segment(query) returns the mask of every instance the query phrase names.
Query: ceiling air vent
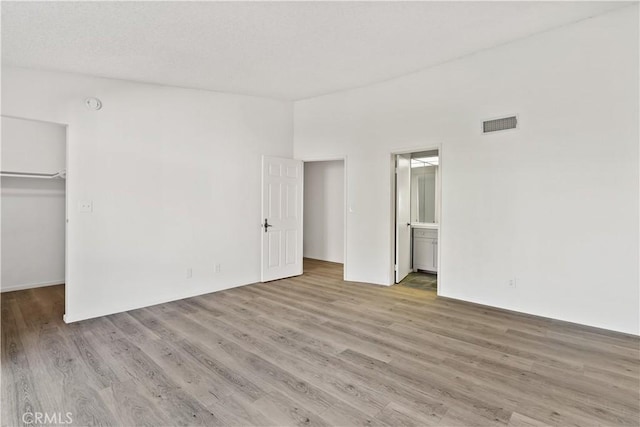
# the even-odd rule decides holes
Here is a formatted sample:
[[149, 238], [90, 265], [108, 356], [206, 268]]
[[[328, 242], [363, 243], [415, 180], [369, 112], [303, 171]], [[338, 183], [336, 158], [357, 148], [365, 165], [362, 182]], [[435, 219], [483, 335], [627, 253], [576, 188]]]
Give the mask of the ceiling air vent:
[[483, 133], [488, 133], [512, 129], [517, 129], [517, 116], [511, 116], [507, 117], [483, 121]]

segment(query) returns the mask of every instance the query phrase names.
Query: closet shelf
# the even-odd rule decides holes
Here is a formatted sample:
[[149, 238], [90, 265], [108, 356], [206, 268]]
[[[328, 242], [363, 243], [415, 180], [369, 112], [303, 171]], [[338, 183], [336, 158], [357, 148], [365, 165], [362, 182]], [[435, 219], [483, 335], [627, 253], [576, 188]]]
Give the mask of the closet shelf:
[[42, 173], [24, 172], [0, 171], [0, 177], [11, 177], [28, 178], [51, 179], [66, 179], [66, 169], [58, 172], [49, 174]]

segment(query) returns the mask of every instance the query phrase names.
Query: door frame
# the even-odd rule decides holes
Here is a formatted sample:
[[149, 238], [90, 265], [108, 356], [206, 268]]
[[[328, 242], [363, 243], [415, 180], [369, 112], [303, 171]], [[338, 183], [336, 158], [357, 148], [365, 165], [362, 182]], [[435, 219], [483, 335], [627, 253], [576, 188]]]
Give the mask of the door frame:
[[426, 151], [438, 150], [439, 163], [438, 168], [439, 173], [437, 183], [437, 193], [441, 196], [437, 207], [439, 220], [438, 233], [438, 278], [437, 295], [443, 294], [444, 284], [441, 266], [442, 266], [442, 247], [444, 234], [442, 232], [444, 223], [442, 214], [443, 196], [442, 192], [443, 172], [443, 143], [436, 143], [424, 146], [390, 151], [389, 160], [390, 192], [390, 218], [391, 218], [389, 231], [390, 235], [389, 257], [390, 285], [395, 285], [396, 235], [396, 176], [395, 172], [396, 162], [396, 156], [402, 154], [408, 154]]
[[[348, 230], [348, 185], [348, 156], [344, 156], [332, 157], [333, 156], [325, 157], [304, 157], [300, 158], [296, 157], [297, 160], [301, 160], [303, 164], [312, 162], [335, 161], [343, 161], [344, 170], [343, 183], [344, 186], [343, 191], [343, 234], [344, 238], [343, 247], [343, 280], [347, 281], [348, 273], [348, 258], [347, 254]], [[303, 247], [304, 245], [304, 232], [303, 234]], [[304, 201], [303, 203], [303, 214], [304, 212]], [[303, 223], [303, 230], [304, 228], [304, 221]]]

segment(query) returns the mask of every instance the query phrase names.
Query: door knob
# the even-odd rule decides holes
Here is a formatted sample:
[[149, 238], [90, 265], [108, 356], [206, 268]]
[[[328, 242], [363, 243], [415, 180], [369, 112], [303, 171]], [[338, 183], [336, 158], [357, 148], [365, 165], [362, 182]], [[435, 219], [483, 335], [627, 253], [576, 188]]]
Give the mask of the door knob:
[[272, 225], [268, 223], [268, 219], [266, 218], [265, 218], [263, 226], [265, 231], [265, 234], [270, 226], [271, 228], [272, 226]]
[[405, 224], [408, 226], [411, 226], [411, 224], [409, 223]]

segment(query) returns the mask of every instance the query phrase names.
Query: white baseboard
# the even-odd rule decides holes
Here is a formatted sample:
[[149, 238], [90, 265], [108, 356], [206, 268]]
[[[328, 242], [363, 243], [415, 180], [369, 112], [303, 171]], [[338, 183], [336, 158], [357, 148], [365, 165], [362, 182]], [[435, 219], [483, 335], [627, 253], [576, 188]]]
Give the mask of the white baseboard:
[[303, 258], [307, 258], [312, 260], [323, 261], [337, 264], [341, 264], [344, 265], [343, 261], [339, 260], [336, 260], [328, 259], [328, 257], [318, 256], [312, 256], [304, 255]]
[[0, 290], [1, 293], [28, 289], [35, 288], [44, 287], [63, 284], [65, 283], [65, 279], [58, 280], [45, 282], [26, 284], [21, 284], [9, 286], [3, 286]]
[[178, 296], [167, 298], [166, 297], [149, 299], [142, 304], [137, 303], [133, 306], [127, 302], [119, 307], [111, 308], [101, 312], [93, 313], [88, 314], [84, 313], [79, 316], [70, 316], [69, 314], [65, 313], [62, 320], [66, 323], [71, 323], [109, 315], [138, 309], [180, 300], [202, 295], [209, 294], [239, 287], [260, 283], [258, 278], [247, 282], [233, 283], [216, 289], [202, 290], [196, 291], [192, 293], [188, 293]]

